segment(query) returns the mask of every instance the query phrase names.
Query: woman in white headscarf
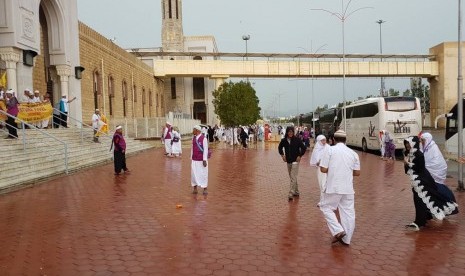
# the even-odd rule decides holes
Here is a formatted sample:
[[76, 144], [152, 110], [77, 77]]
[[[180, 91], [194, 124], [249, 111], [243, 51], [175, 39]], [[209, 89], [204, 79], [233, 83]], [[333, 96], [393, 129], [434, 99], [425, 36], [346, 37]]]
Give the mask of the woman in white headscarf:
[[[317, 177], [319, 185], [320, 191], [320, 202], [323, 195], [324, 190], [325, 190], [327, 174], [326, 173], [322, 173], [319, 168], [319, 164], [326, 150], [328, 150], [330, 146], [327, 144], [326, 137], [323, 135], [318, 135], [316, 139], [316, 141], [310, 160], [310, 165], [316, 167], [317, 167]], [[319, 207], [319, 202], [318, 205]]]
[[452, 192], [445, 184], [447, 173], [447, 164], [439, 148], [433, 139], [432, 135], [427, 132], [421, 133], [420, 139], [421, 145], [420, 149], [423, 153], [425, 158], [425, 166], [426, 168], [434, 179], [436, 184], [438, 188], [439, 193], [446, 197], [449, 200], [456, 202], [455, 197]]
[[173, 136], [171, 140], [172, 148], [172, 155], [173, 157], [177, 157], [181, 156], [182, 152], [181, 137], [181, 133], [180, 135], [178, 127], [173, 127], [172, 136]]

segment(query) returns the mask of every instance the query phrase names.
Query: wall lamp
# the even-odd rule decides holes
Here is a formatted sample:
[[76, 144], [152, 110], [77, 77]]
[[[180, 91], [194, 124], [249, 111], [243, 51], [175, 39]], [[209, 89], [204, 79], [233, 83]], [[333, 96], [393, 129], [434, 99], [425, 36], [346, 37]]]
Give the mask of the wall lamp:
[[82, 73], [85, 69], [84, 67], [80, 66], [76, 66], [75, 69], [75, 78], [78, 79], [82, 79]]

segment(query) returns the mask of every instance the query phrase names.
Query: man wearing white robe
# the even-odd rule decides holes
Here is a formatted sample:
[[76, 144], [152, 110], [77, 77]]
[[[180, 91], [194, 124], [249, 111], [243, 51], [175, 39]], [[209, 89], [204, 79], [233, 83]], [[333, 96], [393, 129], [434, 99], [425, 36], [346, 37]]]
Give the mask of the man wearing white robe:
[[93, 136], [93, 140], [95, 143], [99, 143], [99, 139], [98, 132], [100, 130], [101, 126], [101, 120], [100, 113], [99, 109], [95, 109], [95, 111], [93, 115], [92, 116], [92, 120]]
[[[320, 202], [320, 208], [326, 220], [333, 238], [332, 243], [339, 242], [349, 246], [354, 231], [355, 225], [354, 191], [353, 184], [353, 176], [360, 176], [360, 163], [358, 154], [345, 145], [346, 137], [346, 133], [340, 129], [334, 133], [336, 144], [325, 151], [319, 165], [322, 173], [327, 173], [326, 185], [323, 196]], [[337, 208], [339, 211], [340, 223], [335, 212]]]
[[172, 137], [172, 127], [170, 122], [166, 122], [164, 130], [162, 139], [164, 139], [165, 153], [166, 156], [171, 157], [172, 155], [172, 147], [171, 143]]
[[193, 135], [191, 153], [191, 184], [193, 188], [193, 194], [198, 194], [198, 187], [203, 188], [203, 195], [207, 195], [208, 177], [208, 140], [201, 132], [202, 130], [200, 126], [196, 125], [193, 129]]

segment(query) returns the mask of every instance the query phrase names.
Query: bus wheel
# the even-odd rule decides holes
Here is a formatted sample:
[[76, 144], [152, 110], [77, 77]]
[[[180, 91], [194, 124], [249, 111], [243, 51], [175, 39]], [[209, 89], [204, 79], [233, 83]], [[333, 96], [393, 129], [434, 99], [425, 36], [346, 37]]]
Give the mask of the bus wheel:
[[363, 138], [362, 141], [362, 150], [363, 152], [367, 152], [368, 148], [367, 147], [367, 143], [365, 138]]

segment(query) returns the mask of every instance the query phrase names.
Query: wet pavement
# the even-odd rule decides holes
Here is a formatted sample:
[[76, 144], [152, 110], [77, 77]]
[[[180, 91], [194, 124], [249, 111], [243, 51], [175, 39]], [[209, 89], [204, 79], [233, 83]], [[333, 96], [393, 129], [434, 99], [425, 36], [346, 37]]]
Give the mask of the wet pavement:
[[[414, 209], [409, 182], [400, 161], [382, 161], [373, 154], [360, 153], [362, 174], [355, 182], [356, 229], [350, 246], [332, 245], [329, 231], [321, 213], [316, 206], [319, 196], [315, 169], [308, 165], [309, 155], [304, 156], [299, 173], [300, 199], [287, 202], [288, 184], [287, 168], [276, 151], [277, 143], [246, 149], [216, 148], [209, 162], [209, 196], [192, 195], [190, 184], [190, 162], [187, 148], [182, 158], [164, 158], [162, 149], [151, 150], [127, 159], [131, 174], [114, 177], [111, 164], [54, 179], [37, 186], [0, 196], [0, 275], [440, 275], [465, 275], [465, 224], [464, 193], [455, 193], [462, 212], [441, 222], [430, 222], [428, 227], [418, 232], [409, 232], [403, 227], [414, 219]], [[453, 188], [457, 180], [448, 179], [448, 185]]]

